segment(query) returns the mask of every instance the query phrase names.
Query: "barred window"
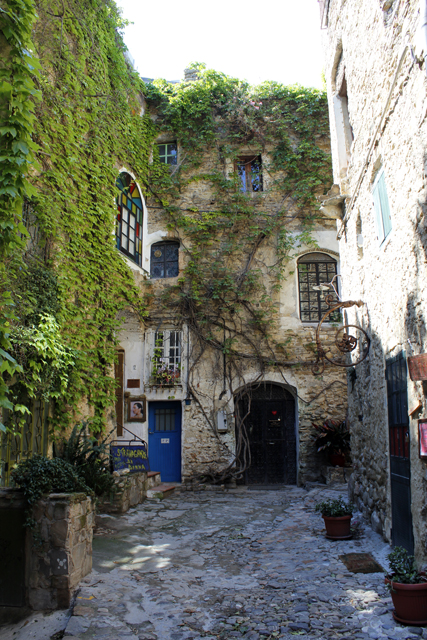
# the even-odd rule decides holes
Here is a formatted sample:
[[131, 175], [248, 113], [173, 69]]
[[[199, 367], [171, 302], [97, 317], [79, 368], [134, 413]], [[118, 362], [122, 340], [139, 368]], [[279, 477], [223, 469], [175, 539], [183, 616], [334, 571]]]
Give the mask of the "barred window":
[[[298, 261], [299, 302], [300, 306], [300, 319], [304, 322], [314, 322], [318, 323], [323, 315], [329, 308], [325, 299], [325, 291], [315, 289], [321, 285], [325, 285], [332, 281], [337, 272], [337, 261], [325, 253], [311, 253], [301, 257]], [[339, 321], [339, 314], [334, 318], [330, 319], [334, 321]], [[326, 294], [334, 294], [333, 289], [330, 289]]]

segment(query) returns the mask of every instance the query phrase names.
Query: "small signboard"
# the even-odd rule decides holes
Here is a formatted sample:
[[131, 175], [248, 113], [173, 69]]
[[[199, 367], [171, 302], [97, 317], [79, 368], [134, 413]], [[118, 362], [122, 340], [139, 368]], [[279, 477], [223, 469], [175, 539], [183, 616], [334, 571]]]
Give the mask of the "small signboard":
[[419, 456], [422, 458], [427, 458], [427, 419], [423, 418], [418, 421], [419, 435]]
[[150, 471], [146, 442], [136, 444], [132, 442], [125, 444], [115, 444], [110, 445], [110, 452], [114, 471], [120, 471], [128, 468], [131, 473]]

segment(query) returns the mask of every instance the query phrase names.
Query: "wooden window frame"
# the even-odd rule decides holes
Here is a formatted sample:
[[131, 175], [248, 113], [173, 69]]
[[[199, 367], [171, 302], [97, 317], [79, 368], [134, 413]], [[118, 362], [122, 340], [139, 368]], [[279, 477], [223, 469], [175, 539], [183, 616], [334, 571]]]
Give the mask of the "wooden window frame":
[[[154, 279], [165, 279], [174, 277], [178, 277], [179, 273], [179, 253], [180, 243], [177, 241], [163, 241], [152, 244], [150, 250], [150, 277]], [[157, 248], [158, 250], [167, 246], [175, 246], [178, 250], [178, 256], [176, 260], [166, 260], [166, 250], [164, 250], [164, 259], [160, 262], [154, 262], [153, 255]], [[177, 272], [176, 275], [167, 275], [167, 268], [168, 262], [171, 266], [175, 264], [176, 261]], [[164, 270], [161, 276], [153, 274], [154, 266], [162, 263]]]
[[[240, 188], [242, 192], [249, 193], [258, 193], [263, 191], [263, 184], [262, 155], [253, 155], [251, 156], [240, 156], [235, 162], [234, 169], [241, 180]], [[256, 169], [256, 165], [258, 165], [258, 172]]]
[[[157, 146], [159, 154], [159, 160], [163, 163], [169, 165], [177, 165], [178, 153], [178, 148], [176, 142], [169, 142], [167, 143], [158, 143]], [[160, 152], [161, 147], [165, 147], [165, 152], [163, 153]], [[176, 153], [172, 153], [173, 149]]]

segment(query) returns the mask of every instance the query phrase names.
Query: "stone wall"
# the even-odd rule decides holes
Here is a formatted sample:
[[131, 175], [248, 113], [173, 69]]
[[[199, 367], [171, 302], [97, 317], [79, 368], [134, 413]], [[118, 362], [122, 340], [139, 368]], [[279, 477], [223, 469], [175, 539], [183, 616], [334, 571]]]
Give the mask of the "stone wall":
[[[327, 83], [330, 108], [332, 150], [335, 180], [346, 198], [345, 219], [338, 221], [342, 280], [344, 297], [364, 301], [364, 307], [347, 311], [348, 321], [365, 328], [372, 340], [369, 357], [352, 372], [349, 381], [349, 411], [354, 470], [350, 486], [351, 496], [375, 529], [390, 541], [392, 533], [390, 458], [385, 367], [387, 361], [402, 352], [409, 356], [427, 351], [427, 217], [426, 159], [427, 141], [427, 112], [426, 69], [421, 57], [420, 2], [412, 0], [386, 2], [331, 0], [329, 4], [328, 28], [324, 32]], [[421, 382], [413, 382], [408, 378], [408, 393], [412, 515], [416, 557], [420, 562], [427, 559], [427, 516], [425, 512], [427, 463], [418, 456], [417, 419], [427, 414], [425, 390]], [[389, 204], [392, 230], [383, 242], [379, 234], [373, 204], [373, 185], [380, 168], [384, 171]], [[353, 140], [346, 152], [347, 169], [343, 170], [343, 124], [337, 116], [336, 103], [344, 91], [342, 83], [343, 73], [346, 81], [346, 99]]]
[[118, 471], [113, 472], [114, 482], [114, 487], [109, 497], [100, 498], [96, 509], [101, 513], [125, 513], [131, 507], [141, 503], [146, 499], [148, 485], [147, 482], [147, 473], [130, 473], [126, 470], [120, 472]]
[[[38, 501], [33, 509], [32, 516], [36, 523], [35, 530], [28, 529], [22, 542], [25, 547], [25, 569], [23, 577], [25, 584], [25, 604], [35, 610], [66, 608], [70, 605], [71, 598], [79, 583], [92, 569], [92, 543], [94, 520], [93, 500], [81, 492], [74, 494], [51, 494]], [[20, 491], [9, 489], [0, 491], [0, 518], [8, 518], [8, 510], [17, 508], [23, 511], [26, 507]]]
[[[242, 360], [239, 373], [225, 390], [224, 360], [222, 351], [209, 349], [205, 344], [200, 345], [187, 326], [175, 326], [175, 311], [160, 301], [165, 288], [178, 284], [178, 277], [152, 280], [152, 304], [143, 329], [136, 317], [127, 312], [120, 338], [120, 345], [125, 351], [125, 379], [138, 379], [139, 388], [130, 390], [130, 395], [144, 394], [148, 403], [158, 401], [180, 401], [182, 408], [182, 480], [187, 481], [192, 477], [223, 470], [234, 461], [236, 452], [234, 391], [260, 380], [260, 365], [252, 359]], [[315, 325], [302, 322], [299, 314], [297, 261], [300, 256], [313, 250], [312, 245], [297, 244], [294, 255], [290, 256], [279, 291], [272, 288], [271, 297], [277, 311], [277, 324], [268, 328], [278, 356], [283, 361], [282, 372], [264, 363], [262, 380], [282, 386], [294, 396], [296, 405], [295, 426], [297, 445], [298, 483], [321, 478], [320, 466], [327, 461], [315, 451], [312, 422], [321, 422], [327, 418], [344, 419], [346, 411], [346, 372], [328, 364], [322, 376], [313, 376], [312, 364], [315, 359]], [[207, 210], [215, 208], [215, 194], [210, 183], [201, 177], [223, 170], [225, 177], [234, 170], [231, 162], [218, 163], [217, 151], [213, 147], [202, 154], [197, 169], [192, 164], [185, 168], [185, 180], [173, 205], [182, 210]], [[173, 328], [183, 329], [181, 382], [169, 388], [153, 385], [150, 381], [150, 369], [153, 353], [153, 332]], [[143, 266], [149, 270], [150, 244], [164, 240], [177, 240], [188, 247], [190, 242], [184, 231], [169, 230], [165, 214], [155, 198], [147, 198], [147, 233], [144, 237], [146, 261]], [[263, 192], [253, 193], [253, 207], [263, 215], [273, 215], [281, 205], [283, 196], [267, 170], [273, 149], [267, 142], [262, 152], [262, 163], [265, 170]], [[335, 221], [324, 217], [314, 223], [313, 234], [318, 250], [327, 253], [339, 261]], [[277, 238], [264, 239], [254, 259], [253, 268], [262, 271], [267, 283], [271, 277], [268, 266], [277, 261]], [[144, 423], [124, 424], [137, 436], [149, 442], [148, 420]], [[334, 343], [337, 328], [327, 323], [322, 332], [323, 346]], [[303, 229], [299, 217], [286, 223], [290, 236], [297, 238]], [[229, 256], [231, 271], [246, 263], [247, 255]], [[218, 411], [225, 411], [228, 428], [219, 432], [217, 422]], [[190, 385], [197, 396], [190, 405], [185, 403]], [[328, 137], [319, 138], [315, 141], [321, 149], [328, 149]], [[185, 252], [180, 250], [179, 269], [181, 275], [185, 265]], [[241, 317], [239, 322], [250, 327], [250, 319]], [[330, 185], [317, 186], [319, 193], [328, 189]], [[271, 352], [266, 349], [265, 360], [271, 359]], [[238, 153], [254, 153], [242, 147]], [[169, 131], [166, 140], [174, 139]], [[244, 352], [246, 345], [238, 345]], [[214, 257], [214, 241], [211, 250]]]

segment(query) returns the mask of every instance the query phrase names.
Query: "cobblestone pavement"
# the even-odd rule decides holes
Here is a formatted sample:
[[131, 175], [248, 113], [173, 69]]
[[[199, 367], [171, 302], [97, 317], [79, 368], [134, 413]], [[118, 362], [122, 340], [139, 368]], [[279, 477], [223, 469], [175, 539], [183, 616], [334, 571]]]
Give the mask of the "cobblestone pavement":
[[[222, 640], [238, 638], [257, 640], [278, 638], [361, 639], [427, 637], [427, 629], [401, 626], [391, 616], [392, 604], [381, 573], [367, 574], [350, 573], [339, 558], [342, 553], [370, 552], [386, 570], [389, 546], [366, 526], [361, 538], [348, 541], [329, 541], [324, 534], [323, 519], [313, 511], [315, 503], [321, 499], [345, 494], [345, 488], [337, 489], [316, 486], [308, 491], [291, 486], [273, 491], [244, 489], [227, 492], [184, 492], [163, 500], [150, 500], [120, 517], [103, 516], [94, 540], [94, 570], [82, 583], [73, 614], [66, 627], [65, 637], [83, 640], [93, 638], [101, 640]], [[9, 636], [17, 640], [34, 637], [28, 634]]]

